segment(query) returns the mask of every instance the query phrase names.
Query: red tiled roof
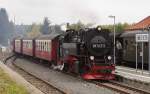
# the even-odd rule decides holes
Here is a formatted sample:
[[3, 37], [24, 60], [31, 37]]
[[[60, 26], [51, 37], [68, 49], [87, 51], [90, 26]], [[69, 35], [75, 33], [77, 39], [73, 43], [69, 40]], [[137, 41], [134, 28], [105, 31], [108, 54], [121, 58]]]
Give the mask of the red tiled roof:
[[141, 30], [149, 27], [150, 25], [150, 16], [147, 17], [141, 21], [128, 27], [127, 27], [125, 31], [130, 31], [137, 30]]

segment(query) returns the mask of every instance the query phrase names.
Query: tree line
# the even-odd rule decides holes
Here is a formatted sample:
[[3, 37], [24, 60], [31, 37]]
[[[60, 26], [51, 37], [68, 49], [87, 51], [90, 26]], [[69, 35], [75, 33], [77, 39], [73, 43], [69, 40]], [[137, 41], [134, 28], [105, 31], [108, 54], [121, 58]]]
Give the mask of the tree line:
[[[0, 44], [6, 46], [8, 45], [8, 41], [13, 39], [14, 37], [18, 36], [22, 35], [20, 36], [36, 37], [40, 35], [44, 35], [54, 33], [62, 33], [61, 26], [62, 25], [56, 25], [58, 24], [52, 25], [52, 24], [50, 20], [46, 17], [44, 18], [43, 23], [39, 24], [40, 23], [34, 23], [31, 25], [16, 25], [11, 21], [9, 21], [8, 15], [5, 9], [3, 8], [1, 8], [0, 11]], [[94, 26], [94, 24], [90, 23], [86, 24], [82, 22], [79, 20], [78, 22], [70, 24], [67, 27], [67, 29], [75, 29], [77, 31], [83, 28], [88, 28]], [[125, 28], [126, 28], [131, 24], [125, 23], [119, 23], [115, 25], [116, 29], [116, 32], [121, 32], [125, 30]], [[113, 27], [115, 26], [112, 25], [99, 25], [103, 28], [111, 29], [109, 30], [112, 31], [113, 31]]]
[[40, 35], [44, 35], [54, 33], [61, 33], [62, 32], [61, 27], [60, 25], [54, 24], [56, 25], [51, 25], [51, 24], [50, 20], [46, 17], [45, 17], [42, 24], [33, 23], [30, 27], [27, 32], [27, 36], [32, 37], [36, 37]]
[[[31, 26], [31, 27], [27, 33], [27, 35], [31, 37], [35, 37], [41, 35], [49, 34], [54, 33], [60, 33], [62, 32], [61, 27], [61, 25], [51, 25], [50, 20], [49, 21], [47, 17], [45, 17], [43, 21], [43, 24], [39, 24], [33, 23]], [[94, 24], [91, 23], [85, 24], [79, 20], [77, 23], [70, 24], [66, 24], [66, 28], [69, 29], [73, 29], [77, 31], [81, 30], [80, 29], [93, 27]], [[126, 23], [121, 24], [123, 23], [119, 23], [115, 25], [116, 29], [116, 32], [123, 32], [129, 25], [130, 24]], [[101, 26], [102, 28], [109, 29], [110, 31], [114, 31], [114, 25], [98, 25]]]

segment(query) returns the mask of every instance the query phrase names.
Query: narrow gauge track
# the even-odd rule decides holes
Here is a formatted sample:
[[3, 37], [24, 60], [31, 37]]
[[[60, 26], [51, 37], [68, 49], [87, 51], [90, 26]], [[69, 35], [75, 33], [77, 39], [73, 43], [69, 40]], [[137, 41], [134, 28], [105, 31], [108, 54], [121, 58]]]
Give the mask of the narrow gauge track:
[[14, 62], [17, 58], [17, 57], [10, 58], [8, 57], [10, 59], [7, 59], [12, 61], [7, 62], [6, 60], [5, 64], [18, 73], [22, 76], [30, 83], [41, 91], [45, 94], [66, 94], [66, 93], [57, 88], [55, 88], [55, 87], [40, 79], [31, 74], [32, 73], [27, 72], [21, 68], [15, 65]]
[[129, 86], [126, 85], [116, 81], [112, 81], [104, 82], [92, 81], [92, 83], [96, 84], [96, 85], [108, 88], [118, 92], [118, 93], [125, 94], [150, 94], [150, 92], [146, 91], [136, 88]]

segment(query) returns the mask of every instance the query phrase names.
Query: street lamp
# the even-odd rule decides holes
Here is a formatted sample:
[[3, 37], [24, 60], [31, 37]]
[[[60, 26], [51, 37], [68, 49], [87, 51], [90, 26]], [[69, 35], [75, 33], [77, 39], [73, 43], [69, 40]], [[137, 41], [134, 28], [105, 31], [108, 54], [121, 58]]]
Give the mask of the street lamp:
[[114, 64], [116, 64], [115, 59], [115, 43], [116, 45], [115, 40], [115, 16], [110, 15], [109, 17], [108, 15], [108, 17], [113, 19], [114, 21], [114, 27], [113, 25], [114, 32], [113, 30], [114, 36]]

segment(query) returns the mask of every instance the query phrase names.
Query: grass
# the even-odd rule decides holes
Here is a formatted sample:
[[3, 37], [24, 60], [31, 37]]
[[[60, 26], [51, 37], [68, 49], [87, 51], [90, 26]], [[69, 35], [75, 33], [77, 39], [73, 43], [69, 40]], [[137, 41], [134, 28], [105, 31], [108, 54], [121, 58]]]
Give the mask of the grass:
[[12, 82], [11, 78], [5, 73], [4, 72], [0, 67], [0, 94], [29, 94], [25, 88], [26, 87], [24, 87], [20, 85], [19, 85], [13, 81]]

